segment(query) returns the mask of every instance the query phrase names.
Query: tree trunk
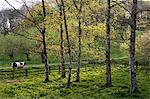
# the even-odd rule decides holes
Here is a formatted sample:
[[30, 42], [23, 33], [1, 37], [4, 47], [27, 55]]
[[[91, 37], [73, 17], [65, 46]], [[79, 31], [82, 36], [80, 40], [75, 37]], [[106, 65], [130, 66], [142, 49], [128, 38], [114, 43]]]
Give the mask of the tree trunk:
[[80, 6], [78, 6], [77, 7], [76, 2], [77, 1], [73, 0], [74, 6], [76, 8], [77, 12], [78, 12], [76, 18], [77, 16], [78, 24], [78, 56], [77, 65], [76, 78], [76, 82], [79, 82], [80, 80], [80, 73], [81, 59], [81, 31], [82, 33], [81, 24], [81, 17], [80, 17], [82, 10], [82, 0], [80, 0]]
[[[63, 32], [63, 26], [61, 22], [60, 27], [60, 47], [61, 51], [60, 49], [61, 57], [61, 77], [64, 78], [66, 77], [65, 72], [64, 58], [64, 45]], [[60, 16], [62, 19], [62, 6], [60, 6]]]
[[[47, 53], [46, 44], [45, 37], [46, 29], [44, 24], [42, 31], [42, 38], [43, 48], [44, 54], [43, 52], [44, 57], [45, 69], [45, 80], [46, 82], [49, 81], [49, 71], [48, 60]], [[44, 0], [42, 0], [43, 16], [43, 23], [45, 18], [46, 17], [46, 13], [45, 9]]]
[[81, 58], [81, 31], [82, 33], [81, 28], [81, 22], [80, 17], [77, 18], [78, 22], [78, 57], [77, 66], [77, 70], [76, 74], [77, 72], [76, 77], [76, 81], [79, 82], [80, 80], [80, 72]]
[[27, 61], [30, 61], [29, 54], [30, 53], [25, 53]]
[[13, 62], [14, 58], [14, 54], [9, 54], [10, 60], [12, 60]]
[[42, 34], [43, 42], [42, 40], [43, 44], [44, 51], [43, 55], [44, 57], [45, 71], [45, 80], [46, 82], [49, 81], [49, 69], [48, 60], [46, 47], [45, 36], [45, 29], [44, 29]]
[[68, 51], [69, 62], [68, 71], [68, 77], [67, 86], [65, 87], [69, 88], [70, 86], [71, 75], [72, 65], [72, 60], [71, 51], [70, 44], [68, 31], [67, 22], [66, 18], [65, 9], [64, 1], [62, 0], [61, 1], [62, 5], [62, 9], [64, 22], [66, 34], [67, 43]]
[[135, 62], [135, 38], [136, 24], [136, 14], [137, 4], [137, 0], [133, 0], [132, 12], [131, 17], [131, 27], [130, 42], [130, 50], [129, 54], [130, 54], [129, 64], [130, 68], [129, 67], [130, 71], [129, 69], [130, 74], [131, 86], [131, 92], [134, 92], [137, 88], [136, 79], [136, 75], [134, 66]]
[[106, 49], [106, 86], [111, 86], [111, 73], [110, 60], [110, 0], [107, 0], [107, 12], [106, 25], [106, 39], [105, 43]]

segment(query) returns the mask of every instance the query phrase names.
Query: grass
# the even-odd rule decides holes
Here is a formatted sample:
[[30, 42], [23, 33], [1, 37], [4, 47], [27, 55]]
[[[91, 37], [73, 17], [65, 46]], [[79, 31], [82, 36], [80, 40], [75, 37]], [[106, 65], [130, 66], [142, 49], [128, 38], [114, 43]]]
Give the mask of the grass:
[[69, 99], [67, 98], [80, 99], [107, 99], [112, 98], [110, 99], [131, 98], [137, 98], [142, 99], [146, 98], [148, 99], [150, 96], [150, 81], [149, 74], [144, 69], [140, 69], [136, 70], [137, 72], [137, 77], [138, 91], [135, 93], [131, 94], [130, 91], [130, 85], [128, 69], [126, 66], [122, 65], [113, 65], [112, 68], [112, 86], [108, 88], [105, 87], [105, 67], [100, 65], [96, 65], [96, 68], [91, 68], [94, 67], [90, 65], [91, 67], [87, 66], [86, 67], [81, 69], [81, 80], [79, 83], [75, 82], [74, 83], [75, 79], [76, 74], [74, 68], [72, 74], [72, 78], [71, 89], [65, 88], [66, 84], [66, 78], [64, 79], [60, 78], [60, 76], [57, 71], [53, 71], [50, 76], [50, 81], [46, 83], [43, 82], [44, 78], [44, 75], [40, 73], [38, 74], [34, 74], [30, 75], [27, 77], [24, 76], [15, 78], [16, 79], [6, 79], [0, 80], [0, 99], [32, 99], [34, 98], [47, 99], [55, 98], [53, 99], [62, 98]]

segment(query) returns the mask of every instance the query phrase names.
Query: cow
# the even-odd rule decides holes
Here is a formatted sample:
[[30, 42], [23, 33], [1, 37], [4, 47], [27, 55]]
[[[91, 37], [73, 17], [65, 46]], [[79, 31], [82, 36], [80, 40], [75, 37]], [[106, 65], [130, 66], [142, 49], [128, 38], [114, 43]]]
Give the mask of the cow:
[[25, 62], [13, 62], [12, 64], [11, 62], [11, 67], [14, 68], [24, 68], [26, 64]]

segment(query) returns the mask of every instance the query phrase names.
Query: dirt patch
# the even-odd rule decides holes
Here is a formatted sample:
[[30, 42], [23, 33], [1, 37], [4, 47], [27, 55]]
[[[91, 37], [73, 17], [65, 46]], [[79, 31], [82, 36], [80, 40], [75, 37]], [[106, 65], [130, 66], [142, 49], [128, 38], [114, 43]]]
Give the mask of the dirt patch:
[[21, 82], [25, 82], [22, 80], [7, 80], [4, 82], [8, 83], [12, 83], [15, 84]]

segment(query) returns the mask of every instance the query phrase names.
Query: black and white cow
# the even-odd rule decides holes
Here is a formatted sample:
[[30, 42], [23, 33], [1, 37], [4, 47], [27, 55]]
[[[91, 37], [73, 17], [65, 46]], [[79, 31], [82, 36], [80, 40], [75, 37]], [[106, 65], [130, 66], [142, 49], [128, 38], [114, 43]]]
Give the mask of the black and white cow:
[[11, 67], [14, 68], [24, 68], [26, 63], [24, 62], [13, 62], [12, 64], [11, 62]]

